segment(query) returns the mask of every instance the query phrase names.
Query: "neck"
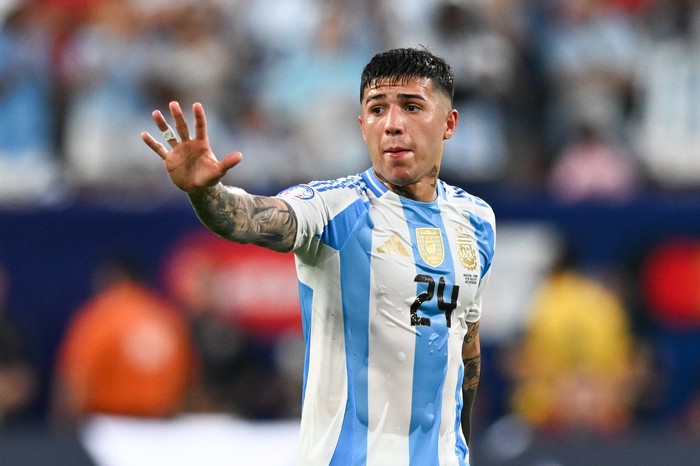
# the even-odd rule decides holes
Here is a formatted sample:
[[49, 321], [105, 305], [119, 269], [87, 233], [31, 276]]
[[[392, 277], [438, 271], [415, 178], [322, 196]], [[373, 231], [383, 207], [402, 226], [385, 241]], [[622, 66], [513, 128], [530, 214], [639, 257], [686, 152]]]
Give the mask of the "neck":
[[380, 174], [375, 171], [377, 177], [389, 190], [398, 195], [415, 201], [424, 202], [431, 202], [436, 199], [437, 195], [436, 187], [437, 185], [437, 176], [431, 177], [426, 180], [419, 181], [405, 185], [399, 185], [392, 183]]

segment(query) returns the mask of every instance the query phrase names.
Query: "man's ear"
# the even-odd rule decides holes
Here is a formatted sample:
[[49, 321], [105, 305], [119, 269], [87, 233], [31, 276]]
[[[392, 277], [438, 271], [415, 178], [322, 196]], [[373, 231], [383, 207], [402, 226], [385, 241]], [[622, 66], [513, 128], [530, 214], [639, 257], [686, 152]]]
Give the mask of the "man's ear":
[[458, 111], [455, 109], [451, 109], [448, 113], [446, 117], [446, 126], [445, 131], [443, 137], [444, 140], [450, 139], [454, 134], [456, 130], [457, 124], [459, 117]]
[[358, 122], [362, 133], [363, 139], [365, 142], [365, 143], [367, 142], [364, 130], [362, 115], [358, 116]]

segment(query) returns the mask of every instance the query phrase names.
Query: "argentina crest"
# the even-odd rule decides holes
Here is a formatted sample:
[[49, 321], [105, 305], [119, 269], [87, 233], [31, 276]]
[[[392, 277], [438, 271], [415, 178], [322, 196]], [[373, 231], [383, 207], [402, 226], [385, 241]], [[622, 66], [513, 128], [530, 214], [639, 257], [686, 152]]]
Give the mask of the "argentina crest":
[[426, 264], [435, 267], [441, 265], [444, 259], [444, 248], [441, 230], [437, 228], [415, 228], [417, 244], [420, 256]]
[[458, 230], [456, 236], [456, 241], [458, 245], [458, 256], [463, 267], [468, 270], [472, 271], [476, 269], [477, 265], [477, 254], [474, 245], [474, 239], [469, 234], [462, 230]]

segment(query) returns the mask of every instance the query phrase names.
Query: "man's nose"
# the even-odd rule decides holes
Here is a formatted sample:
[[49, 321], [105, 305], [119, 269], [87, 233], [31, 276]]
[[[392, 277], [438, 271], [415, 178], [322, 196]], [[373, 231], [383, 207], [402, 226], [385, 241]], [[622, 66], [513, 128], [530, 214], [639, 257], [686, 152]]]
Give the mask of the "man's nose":
[[404, 129], [404, 122], [402, 113], [400, 108], [393, 106], [387, 110], [386, 124], [385, 127], [385, 131], [387, 135], [397, 135], [402, 133]]

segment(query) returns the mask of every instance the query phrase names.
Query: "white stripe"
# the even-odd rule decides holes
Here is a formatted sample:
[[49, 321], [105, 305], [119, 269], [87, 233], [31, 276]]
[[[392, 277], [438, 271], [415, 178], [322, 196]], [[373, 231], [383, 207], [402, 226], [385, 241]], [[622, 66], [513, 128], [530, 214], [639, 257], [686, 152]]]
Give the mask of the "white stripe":
[[458, 466], [459, 463], [455, 454], [455, 447], [457, 443], [457, 436], [462, 436], [461, 428], [455, 433], [456, 400], [455, 397], [458, 384], [457, 377], [462, 360], [462, 342], [466, 329], [466, 322], [461, 319], [453, 319], [450, 331], [451, 334], [448, 343], [448, 366], [446, 380], [442, 393], [442, 405], [439, 450], [439, 464], [445, 466]]
[[[456, 410], [456, 392], [461, 381], [458, 380], [459, 370], [462, 363], [462, 342], [468, 330], [464, 312], [458, 313], [456, 312], [451, 321], [450, 336], [448, 343], [448, 365], [445, 383], [443, 387], [442, 398], [439, 455], [440, 464], [446, 466], [460, 465], [454, 451], [459, 436], [465, 444], [461, 427], [455, 432]], [[456, 230], [453, 222], [463, 216], [458, 206], [454, 203], [441, 203], [443, 223], [445, 227], [445, 232], [454, 263], [455, 279], [460, 289], [458, 301], [459, 309], [473, 299], [474, 287], [470, 287], [460, 281], [462, 270], [458, 253], [459, 247], [456, 236]], [[470, 235], [474, 236], [474, 229], [470, 222], [465, 221], [460, 224]], [[481, 268], [477, 263], [476, 270]], [[477, 260], [481, 261], [478, 253]]]
[[[400, 207], [393, 206], [393, 210], [388, 210], [386, 204], [382, 203], [374, 206], [372, 217], [374, 221], [371, 270], [371, 287], [380, 293], [373, 293], [370, 305], [369, 336], [369, 366], [368, 370], [369, 414], [367, 466], [409, 465], [409, 430], [411, 418], [411, 406], [415, 344], [415, 328], [410, 325], [410, 302], [391, 302], [388, 297], [405, 296], [415, 296], [415, 266], [413, 258], [396, 254], [379, 254], [375, 251], [393, 237], [401, 240], [406, 250], [411, 251], [408, 228]], [[388, 204], [399, 200], [387, 199]]]
[[[336, 292], [339, 281], [339, 262], [337, 254], [332, 254], [324, 268], [325, 273], [321, 274], [298, 264], [298, 271], [301, 282], [314, 287], [313, 309], [311, 319], [310, 354], [302, 417], [300, 455], [303, 460], [300, 464], [326, 465], [330, 463], [341, 431], [348, 394], [347, 388], [348, 382], [346, 370], [344, 326], [342, 313], [338, 312], [333, 315], [326, 315], [325, 309], [341, 309], [340, 294]], [[328, 426], [326, 430], [318, 429], [319, 426]], [[312, 279], [316, 282], [305, 282]]]

